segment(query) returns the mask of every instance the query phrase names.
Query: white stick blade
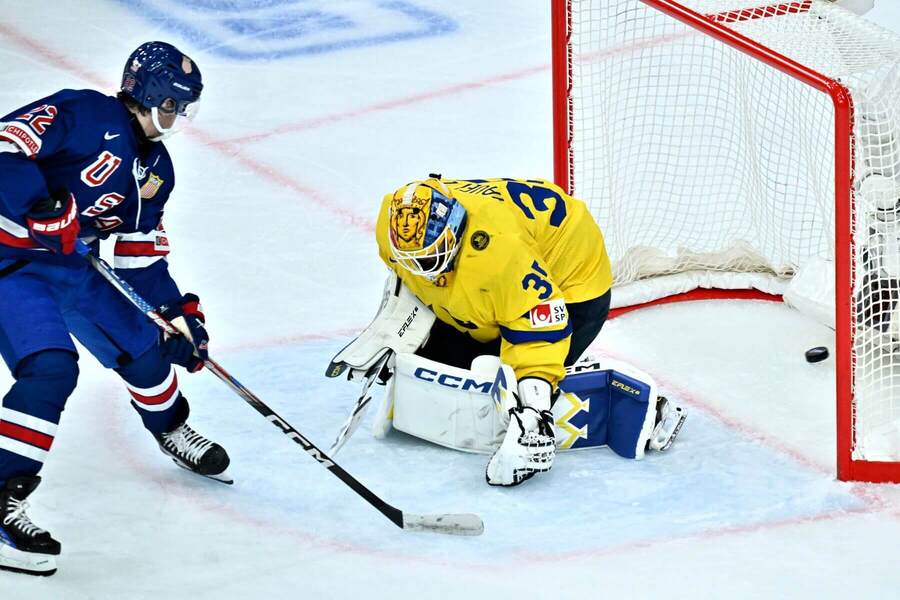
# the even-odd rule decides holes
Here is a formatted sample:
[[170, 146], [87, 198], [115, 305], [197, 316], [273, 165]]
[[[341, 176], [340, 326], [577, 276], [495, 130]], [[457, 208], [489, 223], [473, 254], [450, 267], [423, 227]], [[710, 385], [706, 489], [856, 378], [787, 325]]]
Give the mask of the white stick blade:
[[484, 525], [480, 517], [474, 514], [456, 514], [422, 515], [403, 513], [403, 529], [409, 530], [424, 531], [454, 535], [462, 535], [473, 536], [482, 534], [484, 530]]
[[329, 450], [329, 454], [333, 456], [341, 449], [347, 440], [351, 437], [358, 427], [364, 415], [371, 400], [371, 396], [367, 396], [364, 400], [358, 402], [353, 411], [341, 429]]

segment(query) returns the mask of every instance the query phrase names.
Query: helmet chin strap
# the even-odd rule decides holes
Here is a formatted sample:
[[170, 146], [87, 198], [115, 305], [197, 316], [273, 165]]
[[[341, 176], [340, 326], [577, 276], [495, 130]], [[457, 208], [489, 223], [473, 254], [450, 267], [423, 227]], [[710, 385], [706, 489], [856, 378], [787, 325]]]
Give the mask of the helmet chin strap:
[[147, 137], [152, 141], [160, 141], [166, 139], [178, 131], [173, 124], [173, 126], [165, 129], [160, 123], [158, 115], [159, 115], [159, 111], [157, 107], [153, 107], [151, 110], [151, 119], [154, 126], [159, 133], [159, 135], [154, 137]]

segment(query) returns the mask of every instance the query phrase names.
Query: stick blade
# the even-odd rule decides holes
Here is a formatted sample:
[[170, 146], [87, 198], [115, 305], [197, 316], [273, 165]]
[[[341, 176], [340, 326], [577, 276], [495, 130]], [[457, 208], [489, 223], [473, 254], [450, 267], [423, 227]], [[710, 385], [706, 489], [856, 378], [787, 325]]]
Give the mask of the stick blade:
[[346, 442], [353, 434], [359, 426], [363, 417], [372, 398], [371, 395], [360, 399], [348, 419], [342, 427], [331, 446], [328, 452], [332, 456], [336, 455]]
[[420, 515], [407, 513], [403, 513], [403, 529], [407, 530], [424, 531], [454, 535], [476, 536], [482, 534], [484, 530], [484, 524], [478, 515], [468, 513], [459, 514]]

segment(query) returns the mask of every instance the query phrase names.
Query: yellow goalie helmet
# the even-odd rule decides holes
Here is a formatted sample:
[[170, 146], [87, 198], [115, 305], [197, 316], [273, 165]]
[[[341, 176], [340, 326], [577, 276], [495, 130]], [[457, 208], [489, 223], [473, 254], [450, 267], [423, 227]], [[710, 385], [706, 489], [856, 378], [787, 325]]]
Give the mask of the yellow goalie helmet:
[[438, 178], [433, 177], [423, 181], [412, 182], [394, 191], [389, 208], [389, 238], [392, 257], [402, 267], [412, 273], [433, 281], [442, 273], [451, 270], [466, 223], [466, 212], [464, 207], [454, 199], [448, 187]]

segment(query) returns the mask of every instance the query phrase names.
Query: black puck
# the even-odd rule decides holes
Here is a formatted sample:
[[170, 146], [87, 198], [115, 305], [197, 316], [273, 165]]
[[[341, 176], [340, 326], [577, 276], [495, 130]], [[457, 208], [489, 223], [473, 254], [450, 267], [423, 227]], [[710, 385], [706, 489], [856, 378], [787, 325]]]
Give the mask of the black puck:
[[811, 348], [805, 352], [805, 357], [808, 363], [815, 363], [823, 361], [829, 357], [829, 350], [825, 347], [821, 346]]

